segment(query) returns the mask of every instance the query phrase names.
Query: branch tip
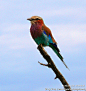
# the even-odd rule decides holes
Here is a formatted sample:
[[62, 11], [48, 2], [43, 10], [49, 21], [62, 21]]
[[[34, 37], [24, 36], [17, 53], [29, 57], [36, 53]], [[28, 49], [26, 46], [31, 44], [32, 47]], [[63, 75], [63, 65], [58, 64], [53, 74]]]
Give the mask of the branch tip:
[[59, 77], [56, 75], [57, 76], [53, 79], [57, 79]]
[[38, 61], [39, 64], [44, 66], [48, 66], [48, 64], [45, 64], [41, 63]]

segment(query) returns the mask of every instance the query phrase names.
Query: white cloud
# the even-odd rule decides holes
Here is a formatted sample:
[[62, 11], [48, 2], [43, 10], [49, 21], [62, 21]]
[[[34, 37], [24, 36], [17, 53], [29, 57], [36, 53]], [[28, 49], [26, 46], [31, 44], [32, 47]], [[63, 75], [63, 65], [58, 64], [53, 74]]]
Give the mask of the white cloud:
[[3, 30], [3, 32], [1, 36], [0, 37], [0, 45], [2, 49], [1, 50], [5, 48], [7, 48], [4, 50], [8, 49], [6, 50], [13, 49], [24, 49], [28, 48], [26, 49], [33, 47], [33, 45], [31, 45], [32, 42], [29, 29], [28, 30], [29, 24], [28, 25], [26, 24], [27, 25], [23, 24], [13, 24], [15, 25], [8, 26], [4, 28], [4, 26], [2, 32]]
[[76, 49], [76, 45], [78, 49], [78, 45], [82, 45], [82, 44], [86, 45], [86, 29], [85, 31], [86, 27], [86, 24], [82, 25], [78, 25], [68, 24], [66, 25], [56, 25], [50, 26], [53, 34], [55, 38], [58, 43], [58, 45], [62, 46], [64, 49], [70, 51], [71, 50], [72, 51], [74, 50], [70, 48], [72, 48]]
[[33, 11], [32, 14], [33, 16], [35, 14], [47, 17], [49, 18], [53, 16], [54, 18], [54, 16], [57, 17], [68, 17], [75, 18], [75, 21], [77, 19], [81, 19], [79, 18], [84, 19], [86, 15], [85, 10], [85, 8], [80, 7], [75, 7], [77, 8], [73, 7], [68, 6], [70, 7], [64, 7], [66, 8], [62, 7], [62, 8], [47, 10], [49, 9], [43, 10]]
[[[28, 49], [28, 50], [34, 47], [35, 42], [34, 41], [31, 37], [29, 29], [27, 28], [31, 27], [29, 25], [31, 24], [25, 24], [27, 25], [23, 24], [16, 24], [9, 26], [3, 29], [3, 33], [4, 31], [3, 35], [0, 36], [0, 44], [2, 49], [0, 49], [1, 50], [5, 48], [5, 50], [14, 49]], [[70, 47], [78, 46], [80, 44], [86, 44], [86, 33], [85, 28], [86, 30], [86, 24], [82, 25], [78, 25], [68, 24], [64, 25], [66, 24], [62, 25], [50, 25], [50, 27], [49, 27], [51, 30], [55, 38], [58, 43], [58, 45], [60, 45], [70, 49]]]

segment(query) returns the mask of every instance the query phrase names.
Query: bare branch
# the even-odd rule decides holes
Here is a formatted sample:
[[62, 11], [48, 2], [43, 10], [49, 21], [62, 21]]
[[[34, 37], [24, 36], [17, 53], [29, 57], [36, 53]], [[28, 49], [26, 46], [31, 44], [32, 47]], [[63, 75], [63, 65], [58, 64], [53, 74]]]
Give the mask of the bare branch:
[[45, 60], [49, 63], [48, 64], [44, 64], [39, 62], [37, 62], [41, 64], [39, 65], [47, 66], [53, 70], [53, 71], [56, 75], [55, 79], [57, 79], [58, 78], [61, 82], [65, 89], [65, 91], [72, 91], [69, 85], [66, 80], [60, 72], [56, 67], [53, 61], [47, 53], [42, 46], [42, 44], [40, 44], [37, 49], [39, 50], [41, 54], [44, 58], [45, 59], [47, 59]]

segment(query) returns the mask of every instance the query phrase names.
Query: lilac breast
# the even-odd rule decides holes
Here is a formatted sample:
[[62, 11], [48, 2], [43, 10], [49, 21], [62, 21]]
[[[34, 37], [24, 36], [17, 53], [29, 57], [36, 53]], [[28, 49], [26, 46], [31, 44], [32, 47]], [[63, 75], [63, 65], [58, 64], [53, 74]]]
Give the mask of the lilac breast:
[[42, 25], [34, 24], [35, 25], [31, 25], [30, 32], [33, 39], [34, 39], [41, 36], [42, 34]]

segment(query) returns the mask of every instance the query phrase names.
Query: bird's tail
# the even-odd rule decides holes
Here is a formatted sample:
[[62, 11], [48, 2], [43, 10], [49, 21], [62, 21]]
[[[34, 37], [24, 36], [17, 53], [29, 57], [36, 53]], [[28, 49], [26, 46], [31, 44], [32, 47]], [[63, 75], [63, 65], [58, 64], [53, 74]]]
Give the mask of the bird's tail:
[[63, 60], [63, 58], [61, 54], [60, 55], [60, 51], [56, 44], [50, 43], [49, 45], [57, 55], [61, 60], [66, 67], [67, 68], [69, 69]]

